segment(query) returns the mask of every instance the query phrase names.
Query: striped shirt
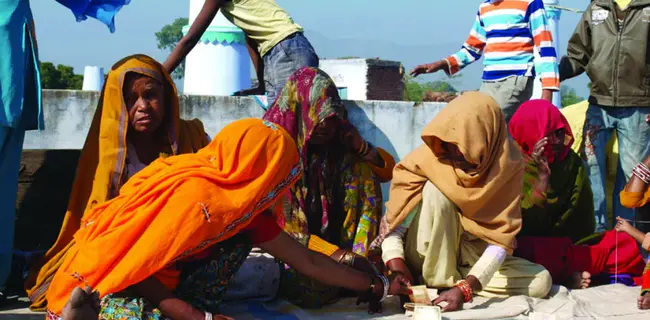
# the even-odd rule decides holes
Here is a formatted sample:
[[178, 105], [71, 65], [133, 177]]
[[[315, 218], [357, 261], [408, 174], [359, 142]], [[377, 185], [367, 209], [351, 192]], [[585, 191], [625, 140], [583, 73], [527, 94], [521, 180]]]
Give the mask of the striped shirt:
[[[560, 85], [557, 61], [557, 56], [542, 0], [488, 0], [482, 3], [469, 36], [460, 51], [446, 58], [449, 67], [448, 74], [452, 75], [458, 72], [463, 68], [484, 56], [484, 64], [483, 81], [495, 81], [514, 76], [525, 76], [534, 77], [539, 73], [543, 89], [559, 90]], [[539, 53], [539, 58], [535, 58], [534, 52]]]

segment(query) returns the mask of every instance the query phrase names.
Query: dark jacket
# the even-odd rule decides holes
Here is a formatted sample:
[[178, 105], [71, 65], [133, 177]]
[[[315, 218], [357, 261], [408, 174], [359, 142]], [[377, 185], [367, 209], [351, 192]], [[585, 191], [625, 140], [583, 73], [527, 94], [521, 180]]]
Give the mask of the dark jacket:
[[[576, 76], [586, 71], [591, 81], [590, 103], [602, 106], [627, 107], [650, 107], [650, 60], [648, 46], [648, 38], [650, 26], [650, 0], [633, 0], [625, 10], [620, 10], [613, 0], [594, 0], [586, 10], [569, 41], [567, 52], [567, 56], [563, 57], [560, 63], [560, 76], [561, 80]], [[619, 27], [619, 18], [623, 19]]]

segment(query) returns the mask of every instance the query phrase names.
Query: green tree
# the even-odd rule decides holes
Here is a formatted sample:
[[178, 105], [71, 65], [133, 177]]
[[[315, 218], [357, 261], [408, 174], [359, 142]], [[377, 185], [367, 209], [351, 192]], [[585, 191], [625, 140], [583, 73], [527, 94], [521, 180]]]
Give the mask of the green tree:
[[572, 105], [580, 102], [584, 100], [585, 99], [577, 95], [575, 90], [572, 88], [568, 86], [564, 85], [562, 85], [560, 90], [561, 96], [561, 103], [562, 107], [564, 107]]
[[[166, 50], [170, 52], [175, 48], [177, 44], [183, 36], [182, 29], [185, 25], [188, 25], [189, 20], [186, 18], [178, 18], [170, 24], [163, 26], [161, 30], [155, 33], [157, 40], [157, 46], [159, 49]], [[184, 75], [185, 60], [173, 71], [172, 76], [175, 79], [182, 79]]]
[[52, 62], [42, 62], [40, 67], [42, 88], [47, 89], [58, 89], [62, 90], [66, 89], [71, 90], [82, 90], [83, 76], [74, 73], [74, 71], [72, 67], [64, 65], [57, 65], [56, 68]]
[[442, 80], [438, 80], [426, 82], [421, 82], [417, 80], [410, 76], [406, 75], [404, 80], [405, 86], [404, 100], [407, 101], [421, 102], [425, 96], [426, 93], [430, 91], [435, 92], [450, 92], [455, 93], [459, 91], [449, 82]]

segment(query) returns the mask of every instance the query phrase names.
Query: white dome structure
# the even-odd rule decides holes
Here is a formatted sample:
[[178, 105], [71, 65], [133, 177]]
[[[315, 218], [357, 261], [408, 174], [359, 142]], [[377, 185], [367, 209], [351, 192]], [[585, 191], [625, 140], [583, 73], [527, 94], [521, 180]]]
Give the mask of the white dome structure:
[[[246, 45], [245, 35], [242, 30], [230, 23], [222, 14], [218, 13], [196, 46], [188, 55], [185, 62], [184, 89], [184, 94], [203, 95], [231, 95], [237, 91], [251, 87], [251, 68], [250, 57]], [[190, 0], [189, 24], [191, 25], [200, 11], [205, 0]], [[187, 34], [190, 25], [183, 27], [183, 34]]]

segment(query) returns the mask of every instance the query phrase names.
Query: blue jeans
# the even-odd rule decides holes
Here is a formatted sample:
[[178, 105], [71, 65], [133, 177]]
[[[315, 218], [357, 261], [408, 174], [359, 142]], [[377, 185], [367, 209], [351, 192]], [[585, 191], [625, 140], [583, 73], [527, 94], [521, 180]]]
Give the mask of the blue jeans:
[[291, 75], [302, 67], [318, 67], [319, 63], [319, 58], [311, 45], [302, 32], [292, 34], [280, 42], [263, 56], [264, 64], [264, 79], [269, 105], [273, 104], [276, 98], [281, 92], [285, 84]]
[[617, 135], [619, 147], [619, 159], [613, 197], [613, 217], [620, 216], [627, 219], [635, 219], [634, 210], [623, 207], [620, 203], [620, 193], [631, 177], [633, 168], [650, 153], [650, 125], [646, 121], [650, 111], [650, 107], [603, 107], [595, 105], [589, 105], [586, 116], [584, 131], [584, 147], [585, 165], [589, 173], [589, 177], [593, 194], [597, 231], [609, 229], [608, 215], [605, 191], [607, 171], [606, 158], [606, 146], [614, 131]]

